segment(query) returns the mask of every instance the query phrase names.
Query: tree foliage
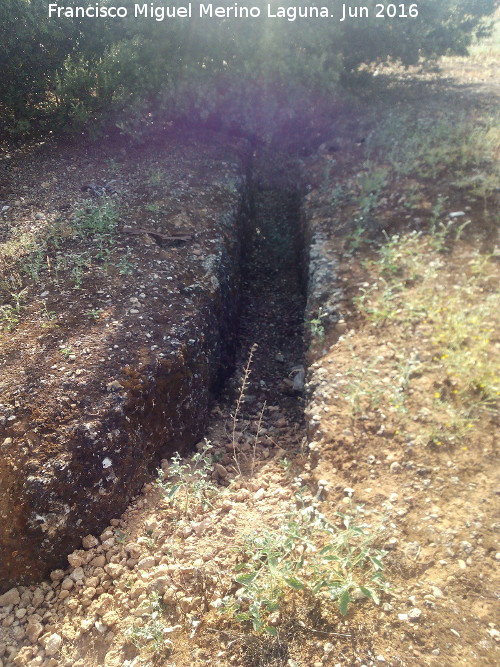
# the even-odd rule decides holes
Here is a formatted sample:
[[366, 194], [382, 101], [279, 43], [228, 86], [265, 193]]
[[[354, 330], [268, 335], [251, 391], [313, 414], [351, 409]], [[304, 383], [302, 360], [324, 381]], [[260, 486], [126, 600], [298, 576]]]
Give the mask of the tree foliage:
[[[486, 20], [495, 9], [496, 0], [423, 0], [417, 3], [419, 18], [376, 18], [375, 5], [392, 3], [369, 0], [363, 4], [371, 9], [369, 18], [339, 21], [342, 3], [337, 0], [326, 0], [322, 3], [304, 0], [296, 6], [327, 6], [336, 17], [331, 19], [303, 18], [292, 21], [267, 18], [267, 1], [254, 0], [252, 6], [262, 8], [260, 18], [198, 18], [198, 2], [193, 2], [193, 18], [157, 20], [133, 17], [133, 0], [122, 0], [121, 5], [130, 9], [127, 19], [48, 18], [48, 0], [2, 0], [0, 7], [0, 110], [5, 129], [13, 135], [39, 128], [78, 132], [88, 129], [116, 127], [132, 135], [152, 124], [180, 119], [194, 123], [203, 122], [265, 137], [295, 116], [305, 113], [334, 92], [340, 78], [356, 71], [360, 64], [391, 59], [407, 64], [449, 53], [465, 53], [473, 38], [486, 29]], [[86, 6], [84, 0], [59, 0], [66, 7]], [[173, 1], [168, 6], [185, 6], [185, 2]], [[112, 0], [103, 0], [99, 6], [115, 4]], [[272, 8], [283, 3], [271, 0]], [[351, 0], [346, 6], [360, 6]]]

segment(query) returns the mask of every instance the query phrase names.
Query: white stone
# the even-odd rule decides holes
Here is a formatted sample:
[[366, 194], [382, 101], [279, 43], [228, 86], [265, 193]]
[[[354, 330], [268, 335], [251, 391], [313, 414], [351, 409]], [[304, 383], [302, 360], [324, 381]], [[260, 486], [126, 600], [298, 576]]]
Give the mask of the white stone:
[[262, 488], [261, 488], [257, 490], [254, 495], [254, 499], [257, 501], [260, 501], [265, 495], [265, 490]]
[[44, 646], [46, 655], [50, 656], [54, 655], [58, 653], [61, 647], [62, 643], [62, 637], [56, 633], [51, 634], [44, 642]]
[[107, 631], [107, 627], [105, 624], [98, 620], [96, 620], [94, 624], [94, 626], [98, 631], [98, 632], [102, 634]]
[[32, 606], [36, 608], [37, 607], [43, 602], [45, 596], [44, 593], [41, 588], [36, 588], [33, 593], [32, 602], [31, 601]]
[[411, 609], [408, 613], [408, 617], [411, 621], [415, 621], [419, 619], [422, 615], [422, 611], [416, 607]]
[[154, 557], [152, 556], [147, 556], [139, 561], [136, 567], [140, 570], [147, 570], [151, 569], [155, 566], [156, 562]]
[[113, 563], [111, 563], [103, 567], [107, 574], [108, 574], [114, 579], [118, 579], [123, 572], [124, 569], [122, 565]]

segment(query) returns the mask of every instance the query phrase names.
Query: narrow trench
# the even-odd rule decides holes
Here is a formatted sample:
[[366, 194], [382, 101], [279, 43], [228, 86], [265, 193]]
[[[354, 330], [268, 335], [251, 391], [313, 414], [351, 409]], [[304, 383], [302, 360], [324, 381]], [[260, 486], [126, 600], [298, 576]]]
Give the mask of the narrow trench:
[[266, 459], [278, 447], [291, 454], [302, 446], [305, 433], [304, 410], [304, 342], [303, 329], [306, 298], [302, 259], [299, 216], [300, 196], [293, 174], [278, 161], [267, 161], [265, 155], [257, 155], [254, 160], [253, 183], [250, 193], [250, 218], [245, 236], [241, 271], [239, 327], [235, 371], [228, 381], [218, 403], [214, 406], [206, 439], [215, 441], [232, 436], [233, 417], [236, 413], [236, 431], [238, 443], [238, 459], [244, 472], [245, 463], [253, 459], [255, 443], [259, 445], [257, 458]]

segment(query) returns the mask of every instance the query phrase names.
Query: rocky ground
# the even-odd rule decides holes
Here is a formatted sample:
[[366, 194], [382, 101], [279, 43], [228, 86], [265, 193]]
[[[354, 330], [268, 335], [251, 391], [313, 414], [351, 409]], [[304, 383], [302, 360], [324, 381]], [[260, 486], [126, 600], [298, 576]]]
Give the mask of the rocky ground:
[[[402, 117], [409, 108], [423, 115], [456, 108], [459, 98], [480, 122], [485, 99], [490, 110], [498, 103], [493, 73], [477, 93], [460, 79], [460, 67], [454, 62], [447, 81], [428, 74], [380, 89], [380, 103], [371, 116], [354, 110], [349, 118], [339, 119], [319, 152], [286, 169], [288, 178], [264, 155], [254, 200], [255, 234], [247, 239], [237, 372], [213, 410], [209, 427], [191, 459], [163, 459], [160, 476], [148, 483], [122, 516], [110, 516], [109, 527], [100, 535], [87, 535], [62, 567], [39, 585], [13, 588], [0, 597], [0, 659], [2, 666], [145, 665], [266, 665], [296, 667], [371, 665], [481, 666], [498, 664], [497, 576], [498, 486], [495, 436], [498, 429], [498, 314], [492, 305], [498, 286], [497, 201], [468, 188], [453, 186], [458, 174], [445, 168], [435, 177], [395, 174], [385, 151], [366, 154], [367, 137], [397, 97]], [[302, 169], [305, 192], [300, 224], [310, 246], [307, 304], [294, 230], [299, 229], [295, 169]], [[335, 556], [328, 562], [334, 578], [316, 590], [324, 564], [317, 554]], [[382, 173], [384, 185], [366, 181], [366, 160], [371, 159], [369, 174]], [[456, 234], [456, 220], [471, 220], [463, 234]], [[305, 307], [306, 350], [300, 336]], [[439, 194], [449, 197], [436, 209]]]

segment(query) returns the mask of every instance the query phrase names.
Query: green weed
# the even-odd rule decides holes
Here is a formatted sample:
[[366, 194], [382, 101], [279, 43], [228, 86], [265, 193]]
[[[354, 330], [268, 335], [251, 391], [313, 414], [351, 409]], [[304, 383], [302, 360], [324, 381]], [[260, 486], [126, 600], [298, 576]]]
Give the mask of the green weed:
[[307, 504], [300, 492], [297, 496], [297, 510], [290, 513], [277, 531], [253, 533], [247, 537], [242, 552], [243, 561], [237, 569], [241, 572], [233, 578], [241, 587], [235, 594], [224, 599], [220, 612], [233, 617], [237, 621], [251, 623], [254, 631], [277, 635], [278, 630], [273, 619], [276, 613], [283, 608], [290, 595], [311, 595], [319, 600], [327, 600], [335, 602], [341, 614], [346, 614], [355, 593], [379, 604], [379, 593], [388, 587], [382, 572], [384, 552], [373, 547], [373, 542], [380, 528], [374, 529], [362, 521], [362, 507], [358, 506], [337, 515], [342, 525], [334, 524], [318, 511], [316, 502]]
[[165, 183], [166, 176], [165, 171], [159, 168], [151, 169], [147, 178], [147, 184], [154, 186], [159, 186]]
[[124, 532], [117, 528], [114, 528], [114, 531], [117, 541], [122, 544], [125, 543], [126, 540], [128, 536], [128, 533]]
[[47, 304], [44, 300], [42, 307], [42, 316], [45, 321], [42, 325], [42, 327], [46, 328], [51, 326], [56, 328], [55, 320], [57, 320], [57, 314], [53, 311], [48, 310]]
[[116, 265], [120, 275], [131, 275], [133, 272], [133, 266], [131, 260], [131, 250], [128, 248], [126, 254], [120, 258]]
[[220, 490], [212, 483], [211, 478], [213, 471], [213, 460], [209, 451], [214, 447], [206, 439], [203, 448], [184, 462], [178, 452], [170, 460], [168, 478], [160, 468], [156, 485], [163, 492], [165, 499], [169, 502], [182, 514], [187, 517], [199, 510], [204, 510], [211, 506], [211, 500]]
[[19, 322], [19, 312], [10, 304], [5, 304], [0, 307], [0, 321], [1, 331], [4, 333], [14, 330]]
[[357, 185], [359, 192], [356, 201], [362, 216], [366, 216], [379, 205], [382, 194], [388, 183], [389, 171], [387, 168], [374, 166], [373, 164], [367, 163], [365, 166], [365, 172], [358, 176]]
[[354, 220], [354, 229], [350, 234], [346, 235], [347, 248], [351, 255], [353, 255], [369, 242], [367, 235], [366, 222], [363, 217], [356, 217]]
[[0, 330], [5, 333], [15, 329], [19, 322], [22, 309], [22, 303], [26, 297], [27, 288], [10, 292], [10, 297], [13, 303], [6, 303], [0, 306]]
[[328, 315], [328, 314], [321, 311], [320, 309], [317, 316], [308, 321], [309, 331], [312, 338], [313, 342], [320, 342], [324, 339], [325, 333], [325, 329], [323, 321]]
[[103, 243], [105, 239], [109, 243], [117, 225], [119, 217], [118, 209], [113, 201], [109, 200], [101, 203], [78, 209], [75, 212], [72, 223], [73, 233], [77, 237], [86, 239], [90, 237], [96, 238]]
[[154, 592], [150, 596], [149, 600], [143, 603], [145, 615], [146, 613], [150, 620], [144, 625], [135, 624], [127, 631], [126, 635], [133, 645], [140, 650], [143, 649], [153, 654], [158, 654], [170, 646], [171, 642], [165, 638], [164, 625], [161, 619], [164, 612], [164, 605], [158, 593]]

